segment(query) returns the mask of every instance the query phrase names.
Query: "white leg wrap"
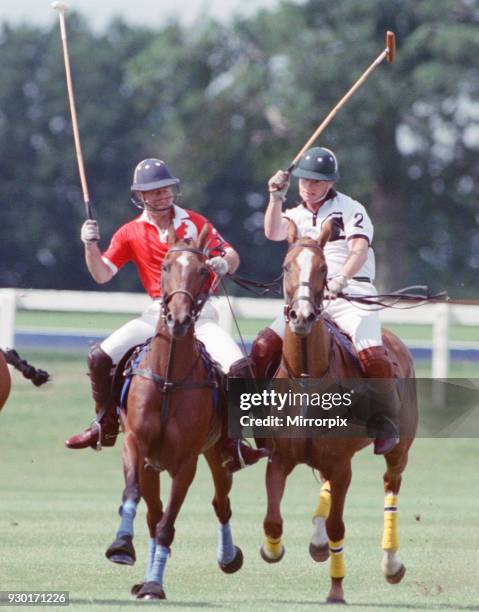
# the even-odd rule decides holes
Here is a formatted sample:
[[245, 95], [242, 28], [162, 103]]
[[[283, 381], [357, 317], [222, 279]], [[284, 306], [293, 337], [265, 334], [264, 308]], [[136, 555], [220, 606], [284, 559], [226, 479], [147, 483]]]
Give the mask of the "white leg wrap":
[[385, 576], [391, 576], [397, 573], [402, 565], [402, 563], [398, 556], [396, 551], [384, 551], [382, 562], [382, 571]]
[[311, 543], [315, 546], [323, 546], [329, 543], [325, 525], [326, 520], [321, 517], [314, 517], [313, 520], [314, 530], [311, 539]]

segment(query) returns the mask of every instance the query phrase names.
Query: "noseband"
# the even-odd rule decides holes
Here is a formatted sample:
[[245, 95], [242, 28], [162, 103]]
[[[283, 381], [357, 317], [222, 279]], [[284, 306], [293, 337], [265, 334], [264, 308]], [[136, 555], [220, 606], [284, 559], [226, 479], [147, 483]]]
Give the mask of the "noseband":
[[[205, 303], [208, 298], [211, 285], [209, 277], [205, 279], [205, 281], [198, 294], [196, 297], [186, 288], [180, 288], [168, 293], [163, 290], [163, 285], [161, 292], [162, 297], [161, 316], [165, 322], [169, 313], [168, 305], [174, 295], [179, 294], [185, 294], [190, 300], [192, 305], [191, 310], [191, 315], [194, 322], [196, 322]], [[168, 254], [174, 252], [189, 252], [199, 256], [204, 262], [208, 256], [206, 251], [192, 247], [172, 247], [168, 250]]]
[[[323, 313], [322, 303], [324, 287], [315, 297], [305, 296], [294, 297], [298, 290], [302, 287], [307, 287], [311, 296], [311, 283], [303, 281], [293, 287], [290, 300], [288, 297], [284, 287], [284, 293], [286, 302], [284, 306], [284, 315], [286, 323], [290, 323], [290, 312], [295, 304], [300, 301], [307, 301], [311, 306], [314, 317], [314, 321], [318, 321]], [[318, 244], [306, 244], [300, 240], [298, 240], [291, 244], [288, 249], [288, 253], [295, 248], [310, 248], [318, 250], [323, 254], [323, 248]]]

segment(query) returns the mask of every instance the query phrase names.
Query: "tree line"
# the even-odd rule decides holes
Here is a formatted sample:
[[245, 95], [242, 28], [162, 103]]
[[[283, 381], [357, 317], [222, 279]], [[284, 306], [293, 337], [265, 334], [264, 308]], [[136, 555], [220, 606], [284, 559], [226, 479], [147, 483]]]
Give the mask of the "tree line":
[[[182, 181], [182, 205], [205, 213], [242, 255], [241, 276], [267, 281], [278, 276], [285, 246], [265, 240], [262, 227], [267, 198], [267, 180], [277, 169], [285, 167], [336, 102], [382, 49], [387, 28], [397, 33], [397, 55], [394, 64], [383, 63], [339, 113], [318, 143], [333, 149], [338, 156], [342, 178], [336, 187], [366, 205], [376, 229], [374, 244], [378, 267], [378, 287], [386, 291], [410, 284], [428, 284], [434, 289], [447, 289], [452, 296], [476, 296], [479, 264], [479, 216], [474, 186], [478, 180], [479, 74], [475, 52], [479, 11], [477, 0], [338, 0], [332, 4], [313, 0], [302, 3], [283, 1], [277, 8], [222, 24], [206, 18], [187, 28], [174, 21], [159, 29], [134, 26], [117, 19], [98, 34], [80, 14], [69, 14], [67, 23], [78, 114], [88, 180], [105, 248], [115, 228], [139, 213], [128, 201], [134, 165], [144, 157], [161, 157]], [[58, 29], [3, 23], [0, 36], [0, 192], [2, 223], [0, 247], [0, 285], [27, 288], [96, 289], [85, 268], [79, 233], [84, 213], [75, 159]], [[132, 269], [119, 275], [107, 288], [114, 290], [142, 290]], [[293, 180], [288, 202], [293, 205], [298, 192]]]

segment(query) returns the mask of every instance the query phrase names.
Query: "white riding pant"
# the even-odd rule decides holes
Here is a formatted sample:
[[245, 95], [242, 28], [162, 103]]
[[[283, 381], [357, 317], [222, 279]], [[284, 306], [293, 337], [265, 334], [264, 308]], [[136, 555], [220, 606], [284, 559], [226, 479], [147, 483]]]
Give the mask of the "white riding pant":
[[[214, 298], [210, 298], [205, 304], [198, 319], [195, 324], [195, 336], [205, 344], [207, 350], [213, 359], [219, 363], [226, 374], [229, 370], [231, 364], [243, 356], [238, 346], [230, 334], [220, 327], [218, 311], [213, 303]], [[155, 330], [159, 319], [161, 300], [154, 300], [140, 317], [130, 321], [114, 332], [100, 344], [102, 350], [109, 355], [115, 365], [131, 347], [144, 342], [155, 334]]]
[[[343, 331], [350, 336], [355, 347], [358, 352], [367, 348], [382, 345], [381, 326], [378, 311], [371, 309], [377, 307], [369, 305], [348, 302], [344, 299], [324, 300], [325, 310]], [[378, 295], [375, 287], [370, 283], [351, 280], [343, 291], [345, 294], [371, 296]], [[284, 339], [285, 323], [284, 314], [280, 314], [269, 327]]]

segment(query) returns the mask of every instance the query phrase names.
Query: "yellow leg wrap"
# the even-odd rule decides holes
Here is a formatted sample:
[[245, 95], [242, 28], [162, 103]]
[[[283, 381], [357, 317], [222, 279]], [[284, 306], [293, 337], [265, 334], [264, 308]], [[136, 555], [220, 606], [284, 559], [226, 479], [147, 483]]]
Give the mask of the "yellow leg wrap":
[[384, 505], [384, 526], [382, 542], [382, 550], [394, 552], [398, 550], [399, 546], [398, 525], [397, 502], [397, 496], [392, 494], [386, 494]]
[[265, 536], [265, 542], [264, 546], [267, 552], [273, 556], [277, 557], [281, 554], [282, 546], [281, 542], [281, 538], [270, 538], [269, 536]]
[[317, 506], [313, 515], [313, 519], [319, 517], [327, 519], [329, 515], [331, 504], [331, 500], [330, 485], [329, 481], [325, 481], [322, 485]]
[[343, 578], [345, 575], [344, 548], [344, 539], [336, 542], [329, 541], [330, 555], [330, 574], [331, 578]]

